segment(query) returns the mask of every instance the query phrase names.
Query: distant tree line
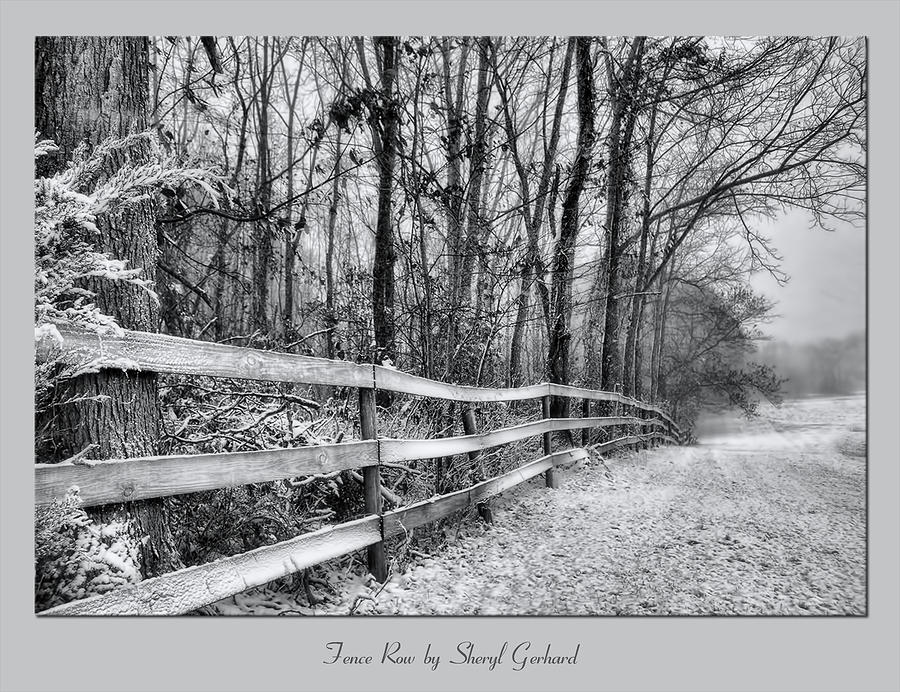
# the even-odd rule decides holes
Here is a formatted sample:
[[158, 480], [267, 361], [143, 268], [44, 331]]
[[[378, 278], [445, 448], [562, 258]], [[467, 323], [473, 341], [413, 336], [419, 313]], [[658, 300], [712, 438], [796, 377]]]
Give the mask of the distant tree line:
[[807, 343], [794, 343], [783, 341], [775, 341], [760, 345], [758, 359], [776, 369], [785, 380], [781, 388], [786, 396], [831, 395], [846, 395], [864, 392], [867, 387], [866, 376], [867, 370], [866, 337], [865, 332], [857, 332], [842, 338], [827, 338]]

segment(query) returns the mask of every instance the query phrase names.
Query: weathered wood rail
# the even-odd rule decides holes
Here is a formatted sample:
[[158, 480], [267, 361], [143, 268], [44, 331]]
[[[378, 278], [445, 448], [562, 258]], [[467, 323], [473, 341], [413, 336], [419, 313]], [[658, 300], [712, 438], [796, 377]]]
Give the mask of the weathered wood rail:
[[[679, 428], [662, 408], [614, 393], [546, 383], [517, 388], [497, 389], [442, 383], [381, 366], [338, 361], [210, 343], [157, 334], [125, 331], [101, 334], [57, 324], [57, 334], [45, 336], [36, 346], [38, 360], [58, 359], [78, 368], [126, 370], [351, 387], [360, 392], [360, 421], [363, 440], [336, 444], [245, 452], [168, 456], [35, 465], [35, 502], [41, 507], [61, 498], [76, 485], [84, 507], [146, 499], [345, 470], [363, 469], [367, 516], [207, 564], [179, 570], [104, 594], [64, 604], [44, 611], [41, 615], [173, 615], [187, 612], [333, 558], [368, 547], [368, 569], [381, 582], [387, 577], [384, 540], [483, 501], [542, 473], [549, 487], [556, 487], [555, 466], [586, 458], [592, 429], [618, 427], [630, 433], [592, 446], [601, 453], [628, 445], [679, 441]], [[463, 489], [383, 513], [380, 468], [384, 464], [478, 452], [540, 435], [543, 439], [544, 456], [506, 473]], [[374, 391], [379, 390], [474, 403], [541, 399], [542, 420], [478, 434], [470, 410], [463, 412], [466, 435], [431, 440], [378, 438]], [[556, 397], [582, 398], [582, 418], [550, 418], [550, 398]], [[551, 432], [583, 429], [583, 447], [552, 452]], [[589, 417], [591, 399], [627, 406], [635, 415]]]

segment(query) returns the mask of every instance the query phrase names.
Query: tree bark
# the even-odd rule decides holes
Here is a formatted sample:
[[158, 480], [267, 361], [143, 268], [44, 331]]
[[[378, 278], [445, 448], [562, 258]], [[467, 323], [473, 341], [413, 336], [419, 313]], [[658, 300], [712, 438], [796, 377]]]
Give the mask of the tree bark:
[[626, 175], [629, 165], [631, 140], [636, 116], [631, 91], [634, 82], [635, 62], [639, 61], [644, 41], [644, 37], [635, 37], [632, 41], [627, 60], [621, 75], [615, 75], [608, 57], [609, 87], [613, 110], [608, 150], [609, 168], [608, 172], [606, 230], [607, 235], [606, 260], [606, 296], [601, 373], [601, 389], [612, 391], [621, 383], [623, 362], [619, 342], [619, 319], [620, 263], [624, 247], [619, 243], [624, 222]]
[[[475, 259], [479, 259], [474, 314], [476, 339], [488, 338], [485, 328], [489, 328], [485, 315], [484, 286], [488, 269], [485, 244], [486, 230], [482, 212], [482, 191], [486, 184], [485, 173], [487, 162], [487, 144], [486, 140], [488, 103], [491, 91], [491, 84], [488, 78], [488, 63], [489, 37], [479, 37], [476, 41], [478, 60], [476, 88], [476, 104], [471, 155], [471, 165], [466, 206], [466, 228], [465, 249], [458, 282], [459, 291], [453, 308], [456, 314], [472, 305], [472, 283], [475, 272]], [[453, 352], [460, 353], [452, 343]], [[468, 372], [468, 377], [474, 376], [474, 372]]]
[[259, 82], [259, 97], [256, 101], [257, 113], [257, 212], [265, 217], [256, 222], [255, 230], [254, 277], [254, 289], [252, 305], [252, 324], [265, 336], [269, 328], [268, 312], [269, 292], [269, 266], [272, 260], [273, 248], [273, 240], [267, 215], [271, 204], [271, 171], [269, 151], [269, 107], [271, 87], [274, 65], [270, 66], [268, 38], [264, 36], [262, 50], [262, 67], [251, 63], [251, 77], [257, 70]]
[[[448, 195], [448, 212], [447, 229], [449, 290], [451, 315], [460, 298], [462, 276], [460, 269], [462, 260], [464, 216], [463, 212], [464, 194], [461, 171], [462, 165], [462, 158], [460, 150], [465, 89], [465, 74], [469, 50], [469, 38], [463, 37], [461, 41], [458, 69], [456, 75], [455, 94], [452, 86], [450, 57], [451, 51], [448, 38], [443, 38], [441, 47], [443, 64], [444, 98], [447, 114], [447, 169], [446, 188]], [[451, 318], [448, 323], [450, 327], [448, 334], [451, 343], [447, 344], [448, 354], [452, 354], [455, 347], [453, 340], [456, 322]]]
[[[234, 328], [235, 321], [226, 312], [226, 280], [227, 268], [232, 264], [229, 260], [228, 245], [232, 237], [242, 232], [240, 224], [230, 229], [228, 220], [222, 219], [216, 234], [216, 249], [212, 264], [216, 273], [215, 285], [215, 314], [216, 320], [214, 328], [215, 339], [219, 341], [227, 337]], [[234, 60], [234, 76], [232, 84], [240, 106], [241, 114], [235, 164], [229, 179], [229, 186], [239, 194], [240, 176], [243, 168], [247, 143], [247, 137], [251, 106], [247, 103], [241, 86], [242, 70], [239, 50], [233, 38], [228, 38]], [[232, 307], [238, 302], [232, 288]]]
[[[623, 374], [625, 395], [637, 397], [638, 381], [641, 377], [638, 350], [645, 296], [644, 281], [646, 277], [647, 251], [650, 233], [650, 200], [655, 160], [655, 133], [658, 108], [655, 102], [651, 111], [646, 146], [646, 156], [641, 217], [641, 227], [638, 260], [634, 285], [635, 287], [631, 302], [631, 318], [627, 329], [625, 355]], [[661, 92], [657, 92], [657, 98]]]
[[225, 300], [226, 296], [225, 286], [226, 268], [226, 254], [228, 242], [232, 234], [229, 230], [229, 220], [221, 219], [216, 228], [216, 249], [212, 259], [212, 266], [215, 273], [214, 286], [214, 313], [215, 321], [213, 332], [217, 341], [225, 338], [226, 334]]
[[590, 170], [596, 137], [594, 112], [595, 94], [590, 48], [591, 38], [579, 37], [576, 47], [578, 106], [579, 121], [578, 146], [572, 172], [564, 198], [559, 238], [554, 252], [551, 300], [553, 321], [550, 335], [548, 361], [548, 375], [551, 382], [564, 384], [568, 382], [568, 364], [569, 358], [572, 280], [576, 237], [578, 232], [580, 197]]
[[293, 210], [294, 184], [294, 175], [295, 113], [303, 67], [302, 60], [296, 73], [292, 93], [288, 89], [287, 76], [283, 60], [281, 66], [284, 82], [285, 95], [288, 106], [286, 152], [286, 176], [288, 205], [286, 211], [284, 241], [283, 273], [284, 279], [284, 310], [282, 316], [282, 328], [285, 341], [293, 340], [294, 286], [294, 269], [296, 250], [296, 241], [305, 226], [305, 218], [301, 216], [301, 229], [294, 228]]
[[[519, 293], [516, 299], [516, 319], [511, 340], [508, 386], [515, 386], [523, 381], [521, 370], [522, 349], [526, 325], [528, 318], [531, 288], [538, 273], [543, 274], [543, 269], [538, 242], [544, 214], [545, 204], [555, 163], [561, 123], [568, 87], [572, 58], [575, 46], [575, 39], [570, 37], [564, 59], [560, 86], [556, 104], [553, 122], [535, 202], [534, 214], [525, 214], [526, 220], [527, 250], [519, 275]], [[545, 317], [549, 317], [548, 300], [542, 296]], [[522, 188], [523, 204], [528, 205], [527, 194], [527, 185]], [[507, 118], [507, 124], [511, 127], [511, 118]], [[516, 169], [524, 169], [519, 164]]]
[[665, 335], [666, 319], [670, 294], [668, 282], [669, 274], [668, 266], [664, 266], [658, 278], [660, 293], [656, 300], [654, 313], [654, 338], [651, 353], [650, 375], [651, 379], [650, 400], [655, 401], [665, 398], [665, 386], [661, 379], [661, 365]]
[[[397, 39], [393, 37], [376, 37], [375, 41], [376, 51], [381, 46], [381, 83], [382, 99], [381, 112], [378, 119], [381, 133], [379, 150], [377, 156], [379, 175], [378, 204], [373, 271], [373, 314], [375, 345], [374, 362], [379, 363], [387, 359], [396, 361], [394, 310], [394, 268], [396, 257], [392, 218], [392, 197], [393, 181], [396, 158], [399, 119], [398, 108], [394, 98], [397, 68], [396, 55]], [[391, 399], [388, 392], [379, 390], [379, 404], [384, 405], [389, 404]]]
[[326, 352], [329, 359], [335, 359], [334, 332], [337, 325], [335, 302], [334, 269], [335, 236], [340, 198], [342, 131], [339, 126], [335, 148], [335, 161], [333, 177], [331, 201], [329, 207], [325, 260], [326, 308], [325, 312], [326, 328], [330, 331], [326, 331]]
[[638, 309], [634, 351], [634, 382], [632, 395], [635, 399], [642, 400], [644, 391], [643, 362], [644, 359], [642, 342], [644, 329], [644, 315], [646, 311], [646, 296], [642, 296]]
[[[35, 128], [57, 142], [61, 150], [50, 164], [60, 168], [82, 141], [91, 147], [108, 137], [122, 137], [148, 128], [149, 43], [146, 37], [37, 37], [35, 57]], [[63, 459], [93, 445], [87, 457], [97, 459], [156, 455], [161, 426], [156, 374], [107, 370], [76, 378], [65, 387], [64, 397], [80, 400], [61, 406], [56, 434], [58, 456]], [[105, 506], [90, 513], [101, 521], [127, 520], [140, 547], [140, 567], [143, 578], [155, 576], [182, 567], [168, 524], [163, 499]], [[158, 253], [153, 202], [142, 201], [98, 218], [97, 249], [143, 270], [146, 277], [154, 277]], [[158, 328], [158, 308], [148, 294], [132, 284], [94, 279], [88, 287], [96, 292], [96, 305], [124, 328], [155, 332]], [[107, 178], [114, 174], [120, 163], [109, 161], [103, 175]]]

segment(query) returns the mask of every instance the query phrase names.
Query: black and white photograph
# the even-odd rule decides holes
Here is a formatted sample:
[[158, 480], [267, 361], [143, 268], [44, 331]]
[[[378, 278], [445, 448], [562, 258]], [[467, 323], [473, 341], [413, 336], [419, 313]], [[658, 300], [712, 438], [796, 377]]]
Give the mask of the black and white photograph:
[[49, 616], [867, 616], [867, 419], [866, 290], [868, 61], [866, 37], [817, 36], [69, 35], [34, 39], [34, 612]]
[[600, 692], [897, 691], [900, 687], [900, 434], [900, 0], [4, 0], [0, 2], [0, 692], [313, 692]]

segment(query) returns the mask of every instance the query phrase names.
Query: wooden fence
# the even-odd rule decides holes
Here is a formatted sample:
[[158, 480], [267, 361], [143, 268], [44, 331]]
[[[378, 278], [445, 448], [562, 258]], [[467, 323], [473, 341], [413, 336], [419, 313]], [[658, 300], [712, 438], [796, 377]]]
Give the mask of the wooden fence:
[[[58, 335], [44, 337], [37, 345], [38, 360], [56, 359], [81, 366], [308, 384], [354, 387], [359, 390], [361, 441], [258, 451], [101, 460], [84, 463], [37, 464], [35, 468], [35, 496], [38, 507], [62, 498], [70, 487], [78, 485], [83, 506], [95, 506], [362, 468], [366, 516], [214, 562], [179, 570], [106, 593], [44, 610], [41, 615], [180, 615], [343, 554], [367, 548], [369, 571], [380, 581], [387, 579], [384, 540], [477, 503], [543, 473], [548, 486], [557, 487], [554, 467], [586, 458], [592, 429], [624, 427], [632, 433], [593, 446], [601, 452], [628, 445], [660, 441], [677, 443], [681, 432], [663, 409], [619, 394], [548, 383], [508, 389], [481, 388], [438, 382], [377, 365], [352, 363], [204, 342], [157, 334], [130, 331], [103, 335], [58, 324]], [[465, 489], [387, 512], [382, 511], [381, 465], [481, 451], [539, 435], [543, 436], [543, 457]], [[470, 407], [464, 410], [464, 436], [419, 440], [378, 438], [375, 390], [380, 390], [473, 403], [541, 399], [543, 418], [536, 421], [477, 435]], [[550, 418], [552, 396], [582, 399], [582, 418]], [[551, 432], [581, 429], [583, 447], [552, 452]], [[613, 402], [632, 414], [591, 418], [589, 401]]]

